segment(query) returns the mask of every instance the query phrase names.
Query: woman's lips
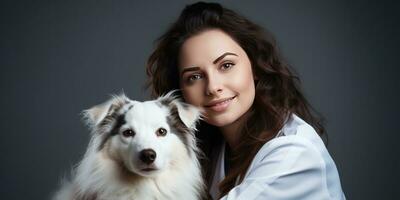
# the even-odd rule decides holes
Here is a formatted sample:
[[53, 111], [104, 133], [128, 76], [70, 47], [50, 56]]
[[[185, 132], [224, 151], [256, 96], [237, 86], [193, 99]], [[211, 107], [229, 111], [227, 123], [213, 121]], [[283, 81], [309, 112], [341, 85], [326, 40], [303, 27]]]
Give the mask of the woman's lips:
[[227, 109], [231, 102], [236, 96], [232, 97], [220, 102], [205, 106], [207, 108], [217, 112], [221, 112]]

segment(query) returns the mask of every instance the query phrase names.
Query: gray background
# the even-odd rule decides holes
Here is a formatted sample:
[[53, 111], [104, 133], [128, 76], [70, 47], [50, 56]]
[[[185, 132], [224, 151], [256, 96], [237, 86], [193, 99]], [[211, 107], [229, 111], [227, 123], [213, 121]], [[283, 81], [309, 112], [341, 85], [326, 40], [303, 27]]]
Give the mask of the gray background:
[[[89, 139], [89, 132], [80, 120], [80, 111], [107, 100], [110, 94], [124, 91], [129, 97], [139, 100], [148, 99], [148, 93], [143, 90], [145, 77], [144, 64], [154, 46], [153, 42], [178, 16], [183, 7], [192, 1], [97, 1], [0, 1], [1, 13], [1, 134], [0, 151], [1, 155], [0, 186], [1, 199], [48, 199], [57, 188], [60, 177], [69, 171], [70, 167], [81, 159]], [[326, 117], [328, 134], [330, 138], [329, 150], [337, 165], [341, 178], [343, 189], [348, 199], [399, 199], [398, 185], [399, 171], [398, 141], [397, 120], [399, 96], [399, 85], [397, 64], [399, 43], [399, 5], [389, 1], [301, 1], [288, 1], [220, 1], [226, 6], [240, 13], [273, 32], [286, 59], [296, 69], [302, 80], [304, 92], [312, 105]]]

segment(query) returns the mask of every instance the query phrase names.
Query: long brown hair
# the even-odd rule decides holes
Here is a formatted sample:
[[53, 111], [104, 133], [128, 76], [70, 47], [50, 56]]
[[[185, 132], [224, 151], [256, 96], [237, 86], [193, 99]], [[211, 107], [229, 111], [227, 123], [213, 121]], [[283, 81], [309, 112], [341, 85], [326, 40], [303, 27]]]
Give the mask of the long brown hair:
[[[279, 54], [275, 40], [271, 33], [231, 10], [223, 7], [217, 3], [209, 3], [199, 2], [191, 5], [187, 5], [177, 20], [161, 37], [156, 40], [157, 46], [147, 61], [147, 74], [149, 78], [147, 86], [151, 88], [152, 96], [155, 97], [175, 89], [179, 89], [178, 58], [180, 47], [188, 38], [208, 29], [219, 29], [230, 35], [244, 50], [250, 59], [254, 75], [258, 78], [255, 82], [256, 87], [254, 102], [249, 112], [249, 116], [241, 129], [241, 141], [237, 148], [232, 149], [231, 169], [219, 186], [220, 191], [222, 196], [235, 186], [235, 181], [238, 176], [241, 182], [254, 156], [263, 145], [274, 137], [283, 126], [287, 118], [293, 113], [297, 115], [315, 128], [320, 136], [326, 131], [322, 125], [323, 119], [309, 104], [300, 90], [300, 81], [289, 65], [285, 63]], [[206, 156], [212, 157], [215, 151], [221, 143], [223, 139], [220, 134], [216, 134], [218, 129], [202, 121], [199, 129], [198, 136], [201, 141], [200, 145]], [[202, 159], [205, 172], [205, 177], [209, 185], [211, 179], [215, 159]]]

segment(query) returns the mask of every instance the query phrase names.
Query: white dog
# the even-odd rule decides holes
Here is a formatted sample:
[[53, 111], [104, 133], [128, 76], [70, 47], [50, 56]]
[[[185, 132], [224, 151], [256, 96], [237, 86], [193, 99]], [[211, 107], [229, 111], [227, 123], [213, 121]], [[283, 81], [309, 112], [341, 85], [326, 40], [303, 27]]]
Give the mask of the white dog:
[[183, 103], [171, 93], [152, 101], [139, 102], [128, 99], [124, 94], [114, 97], [107, 102], [94, 107], [83, 112], [86, 120], [92, 132], [92, 136], [86, 153], [83, 159], [74, 170], [71, 181], [64, 182], [62, 188], [54, 195], [55, 200], [126, 200], [130, 199], [141, 200], [167, 199], [182, 200], [194, 200], [204, 198], [204, 185], [199, 162], [197, 157], [199, 153], [194, 136], [196, 122], [200, 119], [200, 113], [198, 109], [188, 104]]

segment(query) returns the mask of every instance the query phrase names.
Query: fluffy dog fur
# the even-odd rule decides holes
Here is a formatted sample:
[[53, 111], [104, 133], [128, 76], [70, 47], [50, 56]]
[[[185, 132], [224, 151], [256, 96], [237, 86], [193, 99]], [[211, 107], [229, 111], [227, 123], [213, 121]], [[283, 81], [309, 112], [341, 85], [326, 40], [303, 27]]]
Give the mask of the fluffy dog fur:
[[61, 188], [55, 195], [53, 199], [58, 200], [109, 200], [114, 199], [124, 200], [133, 199], [137, 200], [156, 199], [192, 200], [201, 199], [204, 195], [204, 186], [198, 159], [198, 150], [194, 136], [195, 126], [200, 117], [199, 111], [193, 106], [184, 103], [170, 93], [156, 100], [141, 102], [131, 100], [124, 95], [115, 96], [105, 103], [96, 106], [83, 112], [87, 123], [91, 131], [91, 139], [83, 159], [73, 171], [72, 180], [64, 182]]

